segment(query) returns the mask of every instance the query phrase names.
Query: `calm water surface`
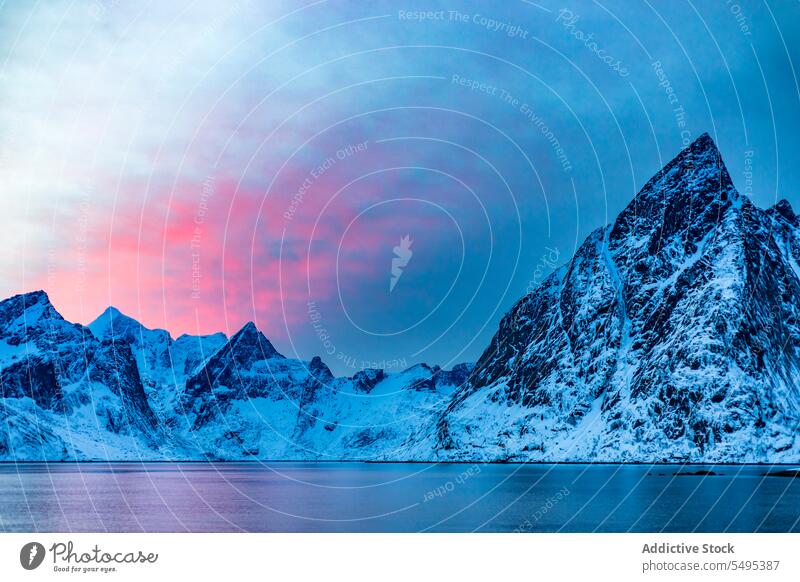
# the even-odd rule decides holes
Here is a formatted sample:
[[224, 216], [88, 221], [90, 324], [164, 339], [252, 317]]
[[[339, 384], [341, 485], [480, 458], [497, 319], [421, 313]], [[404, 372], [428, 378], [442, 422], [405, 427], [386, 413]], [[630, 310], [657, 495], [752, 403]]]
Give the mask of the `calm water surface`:
[[148, 531], [292, 531], [566, 531], [570, 532], [669, 531], [800, 531], [800, 478], [763, 476], [769, 467], [713, 467], [718, 476], [675, 475], [704, 467], [608, 465], [462, 465], [323, 463], [235, 463], [213, 464], [0, 464], [0, 531], [102, 531], [131, 532]]

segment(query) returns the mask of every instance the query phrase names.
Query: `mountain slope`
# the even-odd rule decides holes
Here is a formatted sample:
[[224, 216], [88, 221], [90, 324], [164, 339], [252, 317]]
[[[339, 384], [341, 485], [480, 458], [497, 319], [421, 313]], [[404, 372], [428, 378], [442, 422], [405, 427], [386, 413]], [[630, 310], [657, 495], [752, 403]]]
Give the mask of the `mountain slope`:
[[800, 221], [785, 200], [763, 211], [737, 192], [711, 138], [704, 134], [655, 175], [611, 224], [592, 232], [569, 261], [511, 308], [477, 364], [461, 364], [448, 371], [422, 364], [394, 374], [372, 369], [337, 379], [318, 356], [306, 361], [283, 357], [252, 322], [229, 338], [222, 334], [173, 338], [165, 330], [151, 330], [111, 307], [87, 327], [64, 321], [42, 291], [15, 296], [0, 303], [0, 460], [136, 460], [141, 459], [467, 461], [659, 461], [800, 462]]
[[0, 304], [0, 420], [4, 425], [0, 430], [0, 457], [21, 460], [62, 460], [100, 457], [108, 447], [114, 454], [131, 458], [153, 458], [155, 445], [160, 439], [160, 429], [143, 388], [136, 363], [128, 345], [97, 340], [86, 327], [65, 321], [52, 305], [43, 291], [11, 297]]
[[283, 357], [251, 322], [229, 339], [222, 334], [173, 338], [164, 330], [151, 330], [111, 307], [87, 327], [64, 321], [42, 291], [11, 297], [0, 304], [0, 460], [32, 460], [297, 459], [393, 459], [404, 456], [405, 446], [420, 424], [431, 425], [456, 388], [455, 382], [464, 383], [472, 367], [462, 364], [449, 371], [418, 365], [398, 374], [387, 374], [381, 370], [363, 370], [351, 378], [335, 378], [318, 356], [307, 362]]
[[740, 461], [797, 460], [800, 456], [800, 392], [798, 388], [800, 280], [796, 266], [799, 243], [797, 221], [786, 202], [764, 212], [736, 191], [711, 137], [703, 135], [651, 179], [611, 226], [593, 232], [571, 260], [510, 310], [465, 387], [460, 390], [438, 422], [437, 444], [445, 458], [635, 461], [642, 460]]

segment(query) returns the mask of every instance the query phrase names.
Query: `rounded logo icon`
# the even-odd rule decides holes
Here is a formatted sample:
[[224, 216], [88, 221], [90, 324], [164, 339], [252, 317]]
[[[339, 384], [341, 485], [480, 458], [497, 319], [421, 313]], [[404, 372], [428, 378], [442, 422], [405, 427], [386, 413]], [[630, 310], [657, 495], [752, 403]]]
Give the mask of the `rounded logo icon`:
[[33, 570], [40, 566], [45, 557], [45, 549], [43, 545], [37, 542], [29, 542], [23, 546], [20, 552], [20, 562], [23, 568], [27, 570]]

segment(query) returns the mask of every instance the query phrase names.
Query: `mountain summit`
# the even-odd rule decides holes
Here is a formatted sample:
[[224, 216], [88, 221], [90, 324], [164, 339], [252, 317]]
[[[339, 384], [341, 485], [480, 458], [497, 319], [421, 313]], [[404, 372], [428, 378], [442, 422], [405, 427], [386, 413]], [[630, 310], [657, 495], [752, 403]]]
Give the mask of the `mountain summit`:
[[786, 200], [764, 211], [738, 193], [712, 139], [705, 133], [650, 179], [613, 223], [591, 232], [570, 261], [512, 307], [477, 364], [459, 365], [448, 371], [421, 364], [391, 375], [382, 370], [364, 370], [349, 378], [335, 378], [318, 356], [309, 362], [283, 357], [251, 322], [229, 339], [223, 335], [170, 337], [164, 330], [151, 330], [112, 309], [87, 328], [64, 321], [41, 291], [0, 302], [0, 459], [20, 460], [247, 459], [346, 459], [425, 461], [800, 462], [800, 222]]
[[591, 234], [570, 262], [512, 307], [466, 385], [461, 389], [438, 422], [438, 444], [448, 457], [553, 460], [656, 461], [754, 461], [799, 457], [800, 392], [798, 388], [800, 283], [798, 267], [799, 233], [788, 203], [781, 203], [783, 212], [760, 210], [736, 191], [712, 139], [705, 133], [654, 176], [612, 224]]

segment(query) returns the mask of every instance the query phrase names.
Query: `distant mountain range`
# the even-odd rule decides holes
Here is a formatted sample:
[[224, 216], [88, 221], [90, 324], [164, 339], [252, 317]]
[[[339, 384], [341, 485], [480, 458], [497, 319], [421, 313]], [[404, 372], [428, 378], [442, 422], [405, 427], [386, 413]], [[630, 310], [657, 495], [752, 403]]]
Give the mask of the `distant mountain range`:
[[448, 371], [422, 364], [393, 375], [375, 369], [336, 379], [318, 356], [308, 362], [284, 357], [251, 322], [230, 338], [223, 335], [171, 337], [165, 330], [150, 330], [111, 307], [87, 327], [65, 321], [42, 291], [14, 296], [0, 303], [0, 460], [177, 460], [576, 461], [800, 462], [800, 222], [785, 200], [764, 211], [737, 192], [711, 138], [704, 134], [654, 176], [612, 224], [592, 232], [573, 258], [512, 307], [477, 364], [461, 364]]

